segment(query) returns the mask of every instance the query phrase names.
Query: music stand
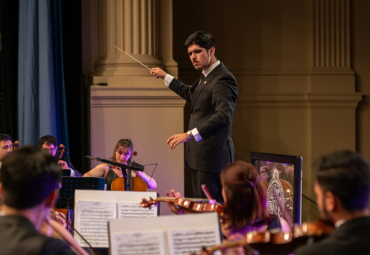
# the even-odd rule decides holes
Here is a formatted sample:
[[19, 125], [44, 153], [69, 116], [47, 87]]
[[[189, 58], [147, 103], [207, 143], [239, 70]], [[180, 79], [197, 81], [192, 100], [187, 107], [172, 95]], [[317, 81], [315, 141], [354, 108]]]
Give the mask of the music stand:
[[113, 161], [97, 157], [85, 156], [88, 158], [92, 159], [92, 160], [101, 162], [116, 166], [121, 168], [122, 173], [124, 176], [124, 169], [127, 169], [127, 174], [126, 191], [132, 191], [132, 175], [131, 171], [133, 170], [140, 171], [144, 171], [144, 166], [140, 165], [131, 166], [123, 164]]

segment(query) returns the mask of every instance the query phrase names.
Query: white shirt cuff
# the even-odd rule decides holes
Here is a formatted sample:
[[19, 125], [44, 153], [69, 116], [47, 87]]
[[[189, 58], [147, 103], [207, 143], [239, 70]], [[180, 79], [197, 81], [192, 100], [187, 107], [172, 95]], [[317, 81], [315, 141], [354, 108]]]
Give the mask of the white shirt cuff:
[[197, 129], [198, 128], [195, 128], [191, 130], [192, 133], [196, 142], [198, 142], [202, 140], [202, 138], [200, 134]]
[[164, 82], [166, 86], [169, 86], [172, 81], [174, 78], [174, 77], [168, 74], [167, 74], [164, 79]]
[[75, 177], [75, 172], [71, 167], [70, 170], [71, 171], [70, 174], [71, 177]]

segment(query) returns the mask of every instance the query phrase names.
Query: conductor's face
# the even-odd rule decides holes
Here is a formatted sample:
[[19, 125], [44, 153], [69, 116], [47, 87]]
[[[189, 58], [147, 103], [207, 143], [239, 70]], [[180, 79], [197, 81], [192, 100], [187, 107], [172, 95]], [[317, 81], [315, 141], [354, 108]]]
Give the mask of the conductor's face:
[[213, 47], [209, 50], [208, 51], [204, 48], [203, 48], [196, 44], [193, 44], [188, 47], [188, 53], [191, 61], [196, 70], [204, 70], [208, 68], [211, 62], [211, 59], [214, 53], [214, 49]]

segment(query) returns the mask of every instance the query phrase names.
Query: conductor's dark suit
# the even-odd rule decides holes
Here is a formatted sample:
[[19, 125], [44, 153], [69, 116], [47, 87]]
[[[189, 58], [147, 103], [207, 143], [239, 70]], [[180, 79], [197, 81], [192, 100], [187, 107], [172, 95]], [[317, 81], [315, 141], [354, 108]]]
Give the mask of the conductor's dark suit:
[[296, 255], [307, 255], [311, 254], [320, 255], [345, 255], [352, 254], [361, 255], [370, 254], [370, 247], [369, 243], [370, 237], [370, 217], [362, 217], [354, 219], [348, 221], [339, 226], [331, 235], [322, 241], [318, 243], [314, 243], [310, 245], [305, 246], [298, 249], [293, 253]]
[[234, 157], [234, 145], [231, 137], [233, 116], [235, 111], [238, 92], [237, 82], [234, 77], [221, 62], [208, 76], [200, 81], [199, 78], [191, 87], [174, 78], [168, 87], [186, 100], [191, 102], [191, 115], [189, 125], [189, 131], [196, 127], [203, 140], [197, 142], [193, 139], [187, 142], [186, 147], [186, 159], [189, 166], [194, 170], [204, 172], [220, 173], [225, 166], [233, 161]]

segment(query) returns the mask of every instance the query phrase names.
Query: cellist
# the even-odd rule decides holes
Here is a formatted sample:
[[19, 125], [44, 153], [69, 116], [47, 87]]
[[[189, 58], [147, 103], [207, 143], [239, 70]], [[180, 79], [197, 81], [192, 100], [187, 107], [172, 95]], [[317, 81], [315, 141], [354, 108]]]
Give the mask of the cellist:
[[[87, 177], [101, 177], [106, 179], [105, 183], [107, 184], [107, 190], [111, 190], [111, 185], [114, 180], [118, 178], [123, 176], [121, 169], [118, 167], [110, 165], [104, 163], [98, 165], [82, 176]], [[129, 165], [131, 164], [131, 160], [133, 155], [133, 144], [131, 139], [120, 139], [114, 148], [113, 153], [111, 160], [122, 164]], [[132, 177], [140, 177], [147, 185], [148, 189], [154, 189], [158, 186], [154, 178], [152, 178], [145, 173], [141, 171], [132, 171]]]

